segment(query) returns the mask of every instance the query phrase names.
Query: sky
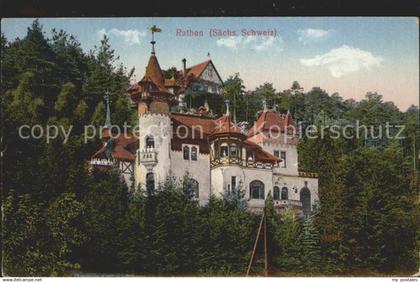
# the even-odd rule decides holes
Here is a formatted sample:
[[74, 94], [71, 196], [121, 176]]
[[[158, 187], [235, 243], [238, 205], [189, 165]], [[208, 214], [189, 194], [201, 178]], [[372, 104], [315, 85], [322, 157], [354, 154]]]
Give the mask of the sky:
[[[362, 100], [367, 92], [377, 92], [382, 95], [384, 100], [394, 102], [401, 110], [405, 110], [412, 104], [419, 105], [419, 26], [418, 19], [414, 17], [265, 17], [230, 18], [65, 18], [44, 18], [39, 20], [48, 38], [51, 34], [51, 28], [62, 29], [75, 36], [85, 51], [93, 50], [105, 33], [110, 39], [111, 46], [120, 57], [120, 61], [129, 69], [136, 67], [134, 81], [142, 78], [151, 50], [149, 26], [155, 25], [163, 31], [155, 34], [156, 52], [161, 68], [166, 69], [174, 66], [182, 70], [182, 59], [187, 58], [187, 67], [209, 59], [208, 53], [223, 80], [238, 72], [248, 91], [266, 82], [271, 82], [278, 91], [287, 89], [297, 80], [306, 91], [319, 86], [330, 94], [337, 92], [345, 99]], [[28, 27], [34, 19], [2, 19], [1, 26], [2, 31], [8, 40], [24, 37]], [[252, 30], [273, 33], [266, 35], [251, 35]], [[187, 36], [193, 31], [202, 32], [202, 36]], [[243, 34], [243, 30], [250, 33]], [[180, 29], [184, 36], [180, 35]]]

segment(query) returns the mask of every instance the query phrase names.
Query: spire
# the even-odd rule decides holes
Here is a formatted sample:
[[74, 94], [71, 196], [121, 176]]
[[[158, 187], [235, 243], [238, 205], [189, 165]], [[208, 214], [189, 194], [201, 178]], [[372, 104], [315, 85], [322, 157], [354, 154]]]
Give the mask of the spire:
[[151, 54], [154, 55], [155, 55], [155, 46], [154, 46], [156, 42], [153, 40], [150, 42], [152, 45], [152, 49]]
[[159, 28], [155, 26], [157, 25], [154, 25], [149, 29], [152, 33], [152, 41], [150, 42], [152, 45], [152, 50], [151, 54], [154, 55], [155, 55], [155, 46], [154, 46], [156, 42], [154, 39], [154, 33], [155, 33], [163, 31]]
[[109, 94], [110, 96], [110, 94], [108, 90], [106, 90], [105, 93], [104, 98], [106, 102], [106, 118], [104, 126], [104, 128], [109, 128], [113, 125], [111, 125], [110, 108], [109, 104], [110, 100]]
[[226, 116], [230, 116], [230, 111], [229, 102], [231, 102], [227, 99], [226, 101], [225, 99], [226, 109]]
[[263, 112], [267, 112], [267, 103], [265, 99], [263, 101]]

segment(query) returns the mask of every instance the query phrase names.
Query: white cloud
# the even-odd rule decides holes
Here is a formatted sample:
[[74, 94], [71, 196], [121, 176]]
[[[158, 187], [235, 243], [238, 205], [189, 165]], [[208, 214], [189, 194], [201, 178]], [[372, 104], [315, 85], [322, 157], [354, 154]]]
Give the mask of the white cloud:
[[283, 42], [281, 37], [267, 36], [231, 36], [227, 37], [221, 38], [216, 41], [217, 46], [222, 47], [226, 47], [232, 50], [244, 49], [248, 48], [256, 51], [257, 52], [262, 52], [268, 50], [272, 50], [276, 49], [281, 50], [282, 48]]
[[324, 39], [330, 36], [333, 32], [333, 30], [315, 29], [310, 28], [306, 29], [296, 31], [300, 35], [298, 40], [304, 43], [302, 44], [306, 44], [310, 42], [317, 41]]
[[362, 69], [370, 70], [372, 67], [376, 67], [381, 65], [383, 58], [379, 56], [375, 56], [371, 53], [363, 50], [345, 45], [334, 49], [324, 54], [316, 56], [312, 58], [304, 59], [305, 58], [300, 59], [300, 63], [305, 66], [315, 66], [326, 67], [330, 72], [332, 76], [337, 78], [341, 77], [350, 73], [356, 72]]
[[141, 41], [141, 38], [146, 36], [148, 32], [144, 31], [140, 31], [135, 29], [122, 30], [114, 28], [113, 28], [109, 30], [102, 29], [97, 32], [98, 36], [101, 38], [105, 35], [118, 37], [123, 39], [126, 44], [131, 45], [136, 45], [136, 44], [140, 45]]
[[242, 38], [240, 37], [232, 36], [227, 37], [221, 38], [216, 41], [217, 46], [224, 46], [233, 49], [237, 49], [237, 47], [239, 44]]

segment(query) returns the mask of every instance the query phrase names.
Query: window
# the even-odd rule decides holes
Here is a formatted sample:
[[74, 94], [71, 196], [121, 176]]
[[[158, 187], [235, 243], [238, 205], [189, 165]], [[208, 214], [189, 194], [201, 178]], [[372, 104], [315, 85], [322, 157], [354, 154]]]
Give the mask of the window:
[[191, 160], [196, 161], [197, 159], [197, 147], [192, 147], [191, 150]]
[[288, 200], [288, 189], [287, 187], [283, 187], [281, 191], [281, 200]]
[[280, 159], [282, 159], [281, 166], [281, 167], [286, 168], [286, 153], [285, 151], [281, 151], [280, 154]]
[[183, 149], [183, 159], [185, 160], [189, 160], [189, 148], [188, 146], [184, 146]]
[[220, 150], [220, 156], [223, 157], [227, 157], [228, 155], [228, 147], [226, 143], [225, 143], [221, 145]]
[[238, 157], [238, 153], [237, 146], [236, 144], [231, 144], [230, 147], [230, 156], [236, 158]]
[[199, 198], [199, 185], [198, 181], [197, 181], [194, 179], [189, 179], [188, 184], [188, 190], [192, 193], [195, 198]]
[[280, 158], [279, 151], [278, 150], [274, 150], [273, 155], [278, 158]]
[[149, 136], [151, 135], [147, 136], [145, 141], [146, 147], [147, 148], [153, 148], [155, 147], [154, 140], [153, 136]]
[[311, 196], [310, 192], [308, 188], [305, 187], [301, 189], [300, 194], [300, 200], [302, 204], [302, 208], [304, 216], [307, 217], [310, 215], [311, 209]]
[[273, 189], [273, 199], [276, 200], [280, 200], [280, 191], [279, 187], [275, 186]]
[[251, 199], [263, 199], [265, 198], [264, 187], [264, 183], [258, 180], [255, 180], [250, 183], [250, 195]]
[[236, 176], [231, 176], [231, 184], [232, 192], [234, 192], [236, 188]]
[[149, 191], [149, 193], [153, 191], [155, 187], [154, 174], [150, 172], [148, 174], [147, 172], [146, 179], [146, 187], [148, 193]]

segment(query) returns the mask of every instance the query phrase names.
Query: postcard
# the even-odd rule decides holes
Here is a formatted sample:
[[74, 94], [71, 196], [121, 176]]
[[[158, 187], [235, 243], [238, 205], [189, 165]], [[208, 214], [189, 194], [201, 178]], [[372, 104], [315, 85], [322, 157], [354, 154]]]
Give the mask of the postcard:
[[419, 19], [414, 17], [232, 17], [151, 18], [3, 18], [1, 24], [2, 133], [1, 137], [2, 187], [2, 275], [10, 277], [88, 277], [95, 276], [126, 277], [238, 277], [253, 276], [286, 277], [367, 277], [412, 276], [419, 272], [419, 245], [418, 241], [420, 142], [419, 119]]

